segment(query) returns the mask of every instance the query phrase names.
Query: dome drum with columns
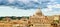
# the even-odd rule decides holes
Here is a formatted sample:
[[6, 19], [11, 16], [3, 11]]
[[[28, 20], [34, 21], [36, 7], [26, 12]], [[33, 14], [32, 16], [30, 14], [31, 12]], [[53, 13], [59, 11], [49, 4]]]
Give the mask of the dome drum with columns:
[[35, 15], [39, 16], [43, 16], [43, 14], [40, 8], [38, 8], [34, 14]]

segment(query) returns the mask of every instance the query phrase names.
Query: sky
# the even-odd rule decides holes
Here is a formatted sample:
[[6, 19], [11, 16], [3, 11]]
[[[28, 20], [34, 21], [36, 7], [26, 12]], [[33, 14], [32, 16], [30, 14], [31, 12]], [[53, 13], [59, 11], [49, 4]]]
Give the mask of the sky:
[[47, 16], [50, 15], [48, 16], [53, 15], [60, 15], [60, 0], [0, 0], [0, 16], [29, 16], [33, 15], [38, 7], [40, 7], [42, 11], [43, 14]]

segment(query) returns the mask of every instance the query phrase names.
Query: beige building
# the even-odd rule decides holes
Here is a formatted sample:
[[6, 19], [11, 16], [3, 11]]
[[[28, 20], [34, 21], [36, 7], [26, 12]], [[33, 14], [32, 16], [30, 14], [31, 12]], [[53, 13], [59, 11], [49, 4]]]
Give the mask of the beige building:
[[47, 16], [44, 16], [44, 15], [40, 9], [36, 9], [38, 10], [34, 13], [34, 15], [29, 17], [29, 19], [33, 25], [32, 27], [50, 27], [50, 25], [51, 27], [50, 22]]

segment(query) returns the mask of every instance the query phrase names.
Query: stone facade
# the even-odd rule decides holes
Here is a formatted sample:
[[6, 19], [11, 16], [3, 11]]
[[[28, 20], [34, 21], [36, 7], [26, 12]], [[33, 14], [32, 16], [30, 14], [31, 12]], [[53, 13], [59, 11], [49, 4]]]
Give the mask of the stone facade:
[[40, 9], [37, 9], [36, 13], [32, 16], [29, 17], [29, 20], [32, 22], [33, 26], [34, 27], [50, 27], [50, 25], [51, 27], [50, 22], [47, 16], [44, 16], [44, 15], [41, 11]]

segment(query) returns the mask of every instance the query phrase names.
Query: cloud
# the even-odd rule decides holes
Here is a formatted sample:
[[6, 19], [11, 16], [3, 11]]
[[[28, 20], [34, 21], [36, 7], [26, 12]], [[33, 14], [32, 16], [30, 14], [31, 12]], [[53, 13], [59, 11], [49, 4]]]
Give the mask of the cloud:
[[44, 8], [43, 11], [45, 15], [60, 15], [60, 4], [56, 3], [58, 4], [51, 5], [47, 5], [47, 8]]
[[56, 5], [51, 6], [54, 8], [60, 8], [60, 4], [56, 4]]
[[41, 10], [44, 10], [42, 11], [49, 12], [53, 10], [50, 8], [46, 8]]
[[51, 8], [60, 8], [60, 4], [56, 4], [52, 5], [49, 5], [46, 7]]
[[14, 2], [14, 0], [8, 0], [9, 4], [10, 3]]
[[48, 2], [47, 8], [43, 8], [47, 10], [43, 10], [47, 12], [52, 11], [54, 10], [55, 12], [55, 8], [56, 9], [60, 8], [60, 4], [57, 3], [59, 2], [56, 2], [53, 0], [49, 3]]
[[41, 6], [41, 8], [46, 8], [48, 3], [51, 1], [49, 0], [1, 0], [0, 5], [11, 6], [12, 6], [22, 9], [35, 9], [39, 7], [37, 6]]
[[53, 5], [57, 3], [56, 0], [0, 0], [0, 7], [1, 5], [8, 6], [12, 6], [16, 8], [16, 7], [22, 9], [35, 9], [39, 7], [40, 6], [42, 8], [49, 8], [47, 6], [49, 5]]

